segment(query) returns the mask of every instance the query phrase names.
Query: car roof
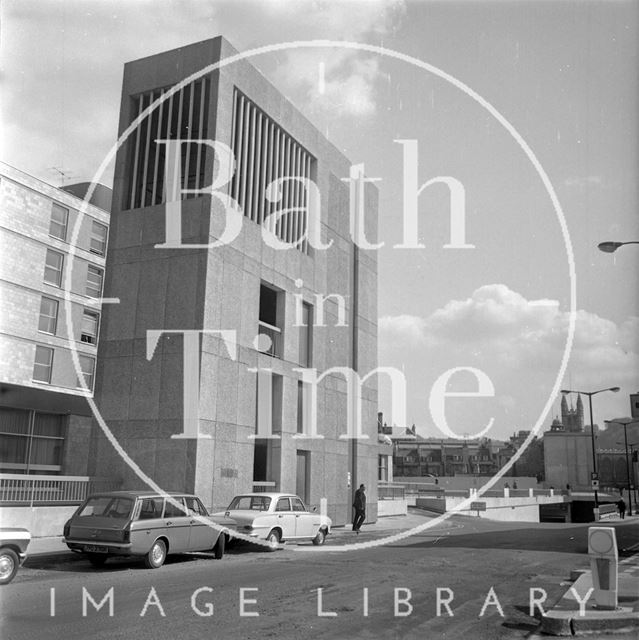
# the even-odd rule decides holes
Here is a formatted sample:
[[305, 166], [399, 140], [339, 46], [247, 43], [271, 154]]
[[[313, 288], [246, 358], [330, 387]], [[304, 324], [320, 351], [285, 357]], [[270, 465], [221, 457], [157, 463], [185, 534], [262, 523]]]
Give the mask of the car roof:
[[293, 497], [300, 498], [296, 494], [288, 493], [261, 492], [260, 492], [249, 492], [245, 493], [238, 494], [233, 498], [244, 497], [267, 497], [275, 499], [282, 497]]
[[[90, 494], [87, 498], [102, 497], [118, 497], [135, 499], [139, 497], [141, 498], [154, 497], [162, 497], [165, 495], [153, 491], [133, 490], [119, 490], [117, 491], [112, 491], [98, 492]], [[165, 492], [167, 496], [176, 497], [198, 497], [194, 494], [185, 492]]]

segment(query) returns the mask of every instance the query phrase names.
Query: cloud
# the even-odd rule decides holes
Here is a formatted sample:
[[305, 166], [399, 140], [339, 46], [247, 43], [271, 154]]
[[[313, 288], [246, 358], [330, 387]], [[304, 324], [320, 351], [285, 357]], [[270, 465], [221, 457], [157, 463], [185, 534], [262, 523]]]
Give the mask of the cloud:
[[425, 341], [425, 331], [424, 333], [425, 320], [419, 317], [410, 315], [400, 315], [398, 316], [387, 316], [380, 318], [378, 325], [380, 333], [380, 337], [388, 343], [405, 342], [413, 345], [418, 344], [423, 344]]
[[[380, 364], [400, 367], [406, 371], [413, 389], [413, 405], [419, 416], [411, 418], [422, 424], [431, 423], [427, 411], [426, 393], [433, 381], [445, 371], [455, 367], [476, 367], [487, 373], [495, 385], [495, 402], [482, 413], [471, 415], [459, 408], [456, 415], [459, 422], [485, 424], [489, 412], [504, 429], [510, 420], [513, 428], [531, 428], [554, 385], [567, 339], [570, 315], [553, 300], [529, 300], [501, 283], [481, 286], [465, 300], [452, 300], [425, 318], [411, 315], [387, 316], [379, 320]], [[585, 310], [576, 312], [574, 341], [563, 385], [571, 388], [588, 390], [616, 386], [622, 387], [623, 395], [603, 394], [597, 397], [595, 420], [626, 412], [624, 394], [637, 390], [639, 368], [639, 318], [632, 317], [620, 325]], [[466, 430], [471, 433], [480, 430], [467, 426]]]
[[[274, 82], [304, 110], [320, 117], [350, 116], [361, 117], [373, 115], [376, 111], [375, 84], [381, 77], [377, 58], [357, 50], [336, 47], [332, 49], [294, 50], [286, 52], [273, 76]], [[296, 23], [291, 33], [295, 33], [295, 40], [326, 38], [331, 40], [354, 42], [378, 41], [398, 28], [405, 11], [405, 2], [398, 0], [370, 0], [363, 2], [305, 2], [303, 12], [296, 16]], [[320, 62], [324, 67], [324, 88], [320, 88]]]
[[601, 187], [603, 184], [603, 180], [602, 176], [594, 175], [590, 175], [588, 176], [577, 176], [569, 177], [564, 180], [564, 185], [569, 188], [584, 189], [590, 187]]
[[[404, 13], [404, 1], [378, 0], [339, 3], [302, 0], [244, 2], [223, 1], [209, 3], [187, 0], [138, 0], [134, 2], [119, 0], [7, 0], [3, 6], [3, 82], [6, 96], [3, 106], [3, 137], [4, 161], [51, 182], [56, 174], [50, 167], [57, 167], [70, 174], [73, 180], [90, 179], [116, 137], [123, 66], [125, 62], [223, 34], [240, 51], [271, 43], [321, 39], [378, 42], [398, 25]], [[287, 51], [251, 59], [300, 109], [322, 123], [338, 115], [367, 116], [375, 112], [375, 85], [379, 72], [376, 59], [358, 52], [339, 48]], [[325, 62], [325, 92], [317, 94], [319, 61]]]

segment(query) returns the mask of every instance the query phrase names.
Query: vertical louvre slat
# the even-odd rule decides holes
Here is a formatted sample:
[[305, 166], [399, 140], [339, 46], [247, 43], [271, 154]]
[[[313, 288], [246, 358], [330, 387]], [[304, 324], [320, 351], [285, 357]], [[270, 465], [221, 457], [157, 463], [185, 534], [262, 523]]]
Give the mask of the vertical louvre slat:
[[259, 217], [261, 198], [260, 180], [262, 167], [261, 166], [261, 153], [262, 141], [261, 136], [263, 116], [261, 112], [256, 110], [256, 128], [254, 129], [255, 147], [255, 153], [253, 157], [254, 175], [253, 185], [254, 201], [251, 219], [259, 224], [261, 223]]
[[[291, 181], [292, 200], [291, 207], [293, 210], [291, 213], [291, 221], [290, 226], [291, 230], [290, 237], [291, 235], [290, 242], [295, 242], [297, 238], [297, 212], [294, 210], [297, 208], [298, 186], [298, 181], [295, 179]], [[295, 178], [299, 175], [298, 164], [299, 148], [297, 144], [293, 143], [292, 146], [292, 177]]]
[[288, 211], [290, 209], [292, 201], [292, 185], [290, 180], [288, 179], [292, 174], [293, 167], [292, 162], [292, 143], [290, 138], [286, 135], [286, 171], [285, 175], [287, 179], [286, 182], [286, 203], [285, 207], [287, 211], [282, 231], [283, 235], [283, 240], [286, 242], [290, 242], [290, 233], [292, 217]]
[[302, 204], [301, 200], [302, 188], [299, 178], [302, 178], [302, 149], [298, 144], [295, 154], [295, 177], [298, 178], [295, 182], [294, 186], [295, 190], [295, 207], [293, 231], [293, 242], [298, 242], [301, 236], [300, 231], [302, 227]]
[[[275, 131], [276, 136], [275, 153], [275, 167], [273, 177], [274, 180], [279, 180], [280, 176], [281, 166], [280, 158], [281, 152], [281, 131], [278, 126]], [[275, 215], [271, 219], [269, 227], [269, 231], [275, 235], [277, 225], [275, 221]], [[281, 204], [277, 199], [272, 205], [272, 211], [275, 212], [280, 208]], [[277, 198], [277, 190], [275, 195]]]
[[254, 106], [250, 105], [251, 118], [250, 121], [250, 150], [247, 158], [248, 162], [247, 167], [248, 171], [247, 186], [248, 193], [247, 206], [248, 215], [251, 220], [255, 221], [253, 210], [254, 192], [254, 179], [255, 139], [255, 131], [257, 114]]
[[262, 127], [260, 135], [262, 143], [260, 163], [259, 196], [259, 214], [258, 216], [259, 224], [262, 225], [264, 221], [265, 201], [265, 192], [268, 167], [268, 142], [269, 120], [266, 116], [263, 116]]
[[[154, 161], [153, 179], [153, 183], [151, 203], [153, 205], [157, 203], [156, 196], [158, 177], [158, 171], [160, 151], [159, 146], [156, 142], [156, 149]], [[156, 135], [156, 139], [161, 139], [161, 132], [164, 103], [162, 102], [159, 107], [158, 111], [159, 111]], [[163, 89], [160, 93], [160, 98], [164, 93]]]
[[[149, 152], [151, 133], [151, 116], [149, 113], [146, 118], [144, 149], [142, 163], [143, 170], [142, 181], [140, 187], [141, 191], [140, 198], [140, 207], [146, 207], [147, 178], [148, 176], [148, 166]], [[149, 94], [149, 104], [151, 104], [153, 97], [152, 93]]]
[[[308, 241], [309, 219], [311, 208], [310, 198], [312, 197], [310, 191], [305, 191], [305, 203], [303, 228], [307, 235], [303, 243], [303, 252], [308, 255]], [[308, 181], [311, 177], [311, 159], [307, 153], [306, 160], [306, 167], [305, 176]]]
[[[130, 195], [130, 208], [134, 208], [136, 199], [135, 197], [136, 193], [140, 146], [141, 128], [139, 124], [136, 128], [133, 165], [131, 190]], [[141, 94], [138, 98], [138, 108], [136, 118], [139, 117], [143, 110], [143, 97]]]
[[247, 208], [247, 196], [248, 162], [249, 138], [250, 112], [250, 103], [244, 99], [243, 130], [243, 139], [241, 173], [242, 178], [241, 193], [241, 200], [243, 211], [245, 216], [249, 215]]
[[268, 127], [267, 150], [268, 154], [267, 159], [267, 166], [265, 190], [264, 197], [265, 217], [269, 215], [271, 212], [272, 207], [269, 200], [266, 199], [266, 189], [268, 189], [273, 179], [274, 157], [274, 151], [273, 134], [274, 124], [271, 120]]
[[235, 172], [233, 180], [233, 189], [232, 196], [235, 201], [239, 202], [240, 183], [241, 179], [240, 172], [241, 153], [243, 129], [243, 112], [244, 108], [243, 101], [243, 97], [236, 93], [233, 107], [234, 119], [233, 153], [236, 163]]
[[[207, 82], [206, 78], [200, 81], [200, 98], [199, 117], [197, 137], [200, 139], [204, 139], [203, 125], [206, 105], [205, 102], [205, 97]], [[200, 182], [202, 155], [204, 152], [202, 145], [197, 145], [196, 166], [195, 189], [201, 189], [202, 185]]]
[[[179, 97], [177, 122], [176, 139], [181, 139], [182, 131], [183, 108], [185, 87], [182, 87], [178, 93]], [[176, 200], [178, 199], [181, 181], [180, 171], [181, 167], [181, 162], [175, 162], [173, 181], [172, 182], [176, 190], [172, 195], [172, 200]], [[178, 158], [181, 158], [181, 144], [177, 151]]]
[[[190, 86], [190, 90], [188, 104], [187, 129], [187, 139], [193, 139], [192, 133], [193, 129], [193, 114], [194, 92], [194, 85], [193, 82]], [[190, 142], [186, 144], [186, 162], [184, 168], [184, 175], [182, 187], [185, 191], [188, 187], [188, 182], [190, 171], [190, 165], [192, 143]]]
[[[175, 99], [176, 94], [172, 94], [169, 99], [167, 123], [167, 129], [165, 133], [165, 139], [172, 139], [172, 124], [174, 107]], [[168, 194], [168, 185], [165, 181], [163, 191], [163, 202], [167, 202], [171, 200], [173, 194]], [[168, 163], [168, 145], [166, 149], [165, 168]]]

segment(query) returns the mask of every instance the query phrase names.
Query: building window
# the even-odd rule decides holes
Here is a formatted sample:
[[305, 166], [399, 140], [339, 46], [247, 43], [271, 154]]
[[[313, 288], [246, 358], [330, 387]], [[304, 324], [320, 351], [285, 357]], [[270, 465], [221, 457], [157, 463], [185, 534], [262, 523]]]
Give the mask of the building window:
[[257, 379], [256, 436], [256, 438], [263, 438], [269, 437], [282, 429], [282, 409], [283, 387], [283, 376], [267, 371], [258, 370]]
[[99, 314], [92, 311], [84, 310], [83, 314], [81, 330], [81, 342], [96, 345], [97, 343], [99, 320]]
[[272, 437], [282, 431], [283, 381], [283, 376], [267, 371], [259, 370], [257, 374], [256, 430], [253, 453], [254, 457], [253, 479], [255, 482], [262, 481], [269, 481], [271, 473]]
[[0, 471], [7, 473], [49, 474], [61, 472], [65, 434], [64, 429], [64, 417], [60, 415], [41, 413], [30, 410], [7, 408], [2, 407], [0, 411]]
[[51, 378], [53, 355], [53, 349], [44, 346], [36, 345], [33, 376], [33, 380], [46, 383], [51, 383]]
[[[130, 136], [128, 182], [128, 188], [124, 208], [128, 209], [152, 206], [170, 201], [196, 197], [198, 193], [165, 193], [165, 164], [168, 144], [155, 142], [168, 139], [197, 140], [207, 139], [207, 118], [209, 99], [209, 78], [202, 78], [186, 85], [160, 104], [138, 124], [134, 134]], [[179, 185], [182, 189], [198, 190], [205, 186], [205, 171], [207, 144], [185, 143], [179, 146], [182, 172]], [[132, 121], [166, 92], [168, 87], [136, 95], [133, 99]]]
[[68, 220], [68, 209], [56, 203], [53, 202], [50, 222], [49, 235], [62, 240], [66, 240]]
[[78, 355], [79, 359], [81, 371], [83, 376], [86, 387], [91, 391], [93, 390], [94, 373], [95, 365], [95, 359], [89, 356], [83, 355]]
[[44, 297], [42, 297], [41, 302], [38, 330], [41, 332], [55, 335], [56, 332], [58, 309], [59, 304], [57, 300]]
[[313, 415], [312, 412], [312, 406], [313, 398], [311, 385], [301, 380], [298, 380], [297, 387], [297, 434], [312, 435], [314, 428], [312, 424]]
[[312, 330], [313, 320], [312, 305], [302, 302], [302, 326], [299, 327], [299, 365], [309, 369], [312, 365]]
[[103, 270], [92, 265], [88, 265], [86, 288], [86, 295], [97, 298], [101, 297], [103, 280]]
[[305, 406], [304, 399], [304, 383], [300, 380], [298, 380], [297, 391], [297, 433], [300, 434], [304, 433], [305, 422], [304, 417], [305, 419], [304, 410]]
[[[230, 192], [235, 201], [240, 205], [245, 216], [260, 225], [264, 225], [281, 240], [288, 243], [297, 243], [296, 247], [304, 253], [309, 253], [308, 239], [306, 233], [308, 222], [308, 194], [301, 180], [311, 180], [316, 159], [243, 94], [236, 90], [234, 97], [231, 147], [236, 161], [236, 171], [232, 179]], [[267, 198], [268, 187], [277, 181], [276, 198]], [[279, 216], [271, 215], [280, 212], [286, 212]]]
[[90, 252], [99, 255], [104, 255], [106, 251], [107, 236], [108, 230], [107, 226], [96, 221], [92, 221], [92, 226], [90, 240], [90, 246], [89, 248]]
[[388, 482], [388, 455], [378, 455], [378, 481]]
[[61, 286], [63, 269], [64, 258], [63, 254], [48, 248], [46, 256], [44, 274], [44, 282], [59, 287]]
[[283, 349], [283, 336], [284, 296], [284, 292], [275, 289], [263, 283], [260, 288], [260, 301], [258, 331], [258, 340], [257, 347], [259, 351], [271, 356], [281, 358]]

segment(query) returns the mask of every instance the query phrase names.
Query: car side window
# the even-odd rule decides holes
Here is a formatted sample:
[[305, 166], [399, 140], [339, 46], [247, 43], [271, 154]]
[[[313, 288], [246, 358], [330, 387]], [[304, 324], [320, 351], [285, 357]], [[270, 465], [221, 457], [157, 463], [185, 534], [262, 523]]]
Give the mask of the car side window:
[[207, 515], [206, 509], [203, 506], [198, 498], [194, 497], [186, 497], [185, 500], [186, 506], [189, 513], [205, 516]]
[[300, 498], [294, 497], [292, 499], [291, 497], [293, 511], [299, 512], [302, 511], [302, 512], [306, 511], [306, 509], [303, 503]]
[[142, 520], [158, 518], [162, 517], [162, 512], [163, 500], [160, 498], [146, 498], [141, 501], [140, 513], [138, 519]]
[[280, 498], [277, 502], [275, 511], [289, 511], [290, 509], [289, 499], [287, 498]]
[[182, 497], [175, 497], [174, 500], [178, 502], [181, 506], [180, 508], [176, 508], [169, 500], [166, 500], [165, 505], [164, 518], [174, 517], [184, 517], [186, 514], [184, 509], [184, 505]]

